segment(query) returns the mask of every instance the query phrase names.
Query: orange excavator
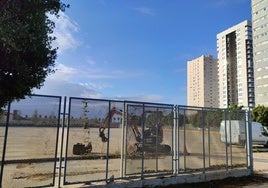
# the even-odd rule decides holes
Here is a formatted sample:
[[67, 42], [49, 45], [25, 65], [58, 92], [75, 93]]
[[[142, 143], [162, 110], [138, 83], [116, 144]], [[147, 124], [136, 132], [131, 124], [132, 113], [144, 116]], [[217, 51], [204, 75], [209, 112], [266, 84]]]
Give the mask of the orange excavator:
[[[140, 152], [144, 151], [150, 153], [156, 153], [154, 152], [167, 154], [171, 152], [171, 148], [170, 146], [165, 144], [161, 144], [163, 141], [163, 131], [161, 123], [159, 122], [152, 126], [151, 126], [143, 131], [143, 137], [136, 123], [135, 116], [128, 114], [127, 115], [127, 123], [133, 132], [135, 136], [136, 143], [134, 144], [136, 147], [136, 152]], [[123, 115], [123, 111], [116, 109], [114, 106], [107, 115], [102, 126], [99, 129], [99, 135], [101, 138], [102, 142], [107, 142], [108, 140], [104, 132], [107, 127], [108, 127], [109, 122], [109, 118], [113, 118], [114, 114]]]

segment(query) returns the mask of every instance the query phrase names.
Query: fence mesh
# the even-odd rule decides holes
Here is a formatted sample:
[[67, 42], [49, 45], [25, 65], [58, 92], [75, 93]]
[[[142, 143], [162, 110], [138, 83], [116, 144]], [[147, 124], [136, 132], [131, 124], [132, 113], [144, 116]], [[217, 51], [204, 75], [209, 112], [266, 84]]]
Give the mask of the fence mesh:
[[[245, 142], [246, 140], [246, 113], [243, 111], [232, 111], [217, 109], [212, 109], [188, 107], [179, 107], [179, 146], [180, 150], [179, 169], [181, 172], [194, 171], [203, 171], [213, 169], [219, 169], [239, 167], [246, 167], [247, 165]], [[241, 124], [243, 131], [237, 129], [236, 123]], [[228, 138], [231, 139], [237, 139], [237, 142], [228, 143]], [[225, 124], [229, 124], [228, 128]], [[227, 132], [225, 133], [225, 128]], [[225, 135], [227, 139], [226, 142]]]
[[[103, 100], [97, 100], [74, 98], [70, 98], [70, 104], [68, 134], [68, 148], [67, 153], [65, 181], [67, 183], [92, 181], [95, 180], [104, 180], [112, 176], [117, 179], [120, 175], [120, 167], [121, 147], [122, 143], [121, 136], [122, 131], [121, 127], [122, 121], [122, 115], [123, 103]], [[110, 159], [108, 164], [107, 158]], [[116, 108], [116, 112], [112, 110]]]
[[145, 176], [157, 173], [172, 173], [172, 152], [173, 110], [173, 106], [163, 105], [155, 105], [143, 103], [144, 104], [130, 102], [125, 103], [126, 116], [125, 120], [126, 134], [126, 143], [125, 170], [125, 174], [131, 176], [141, 174]]
[[5, 172], [3, 175], [3, 182], [2, 180], [3, 187], [30, 187], [48, 185], [54, 185], [55, 163], [55, 159], [57, 144], [58, 134], [60, 98], [56, 97], [32, 96], [31, 98], [27, 98], [18, 102], [13, 102], [11, 105], [9, 117], [9, 124], [7, 138], [5, 161]]
[[245, 169], [249, 168], [247, 154], [248, 150], [246, 146], [247, 140], [248, 117], [246, 111], [182, 106], [141, 102], [104, 100], [100, 99], [77, 98], [71, 97], [68, 102], [61, 103], [61, 97], [34, 95], [18, 102], [13, 102], [9, 109], [5, 106], [0, 113], [0, 141], [1, 163], [2, 187], [36, 187], [53, 186], [58, 180], [58, 186], [62, 185], [102, 181], [111, 182], [117, 179], [156, 177], [166, 175], [181, 174], [191, 172], [205, 172], [211, 170], [220, 170]]

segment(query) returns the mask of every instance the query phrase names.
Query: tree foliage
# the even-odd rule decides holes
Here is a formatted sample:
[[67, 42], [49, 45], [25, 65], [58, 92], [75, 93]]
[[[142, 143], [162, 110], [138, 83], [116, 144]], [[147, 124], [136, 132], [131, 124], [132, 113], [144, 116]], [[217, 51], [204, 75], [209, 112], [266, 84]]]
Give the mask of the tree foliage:
[[145, 124], [146, 127], [151, 127], [157, 124], [158, 123], [160, 123], [163, 116], [162, 112], [160, 112], [154, 111], [156, 112], [149, 113], [149, 114], [146, 119]]
[[268, 125], [268, 107], [266, 107], [262, 105], [259, 105], [253, 109], [252, 112], [252, 121], [255, 121], [261, 123], [262, 125], [267, 127]]
[[59, 16], [58, 14], [60, 10], [64, 11], [70, 5], [66, 5], [57, 0], [0, 0], [0, 107], [5, 106], [10, 101], [21, 99], [30, 94], [33, 88], [40, 88], [45, 80], [46, 76], [54, 71], [54, 66], [57, 53], [57, 48], [52, 48], [52, 41], [56, 39], [52, 35], [55, 24], [48, 18], [48, 14]]
[[188, 118], [189, 118], [189, 122], [192, 126], [197, 127], [202, 127], [203, 122], [202, 119], [203, 114], [202, 110], [196, 110], [198, 111], [194, 111], [190, 114]]
[[244, 106], [243, 105], [241, 106], [236, 105], [232, 105], [228, 108], [231, 110], [242, 110]]
[[207, 126], [214, 127], [219, 127], [221, 122], [223, 118], [223, 114], [222, 110], [207, 110], [205, 114], [206, 115], [205, 118], [205, 122]]

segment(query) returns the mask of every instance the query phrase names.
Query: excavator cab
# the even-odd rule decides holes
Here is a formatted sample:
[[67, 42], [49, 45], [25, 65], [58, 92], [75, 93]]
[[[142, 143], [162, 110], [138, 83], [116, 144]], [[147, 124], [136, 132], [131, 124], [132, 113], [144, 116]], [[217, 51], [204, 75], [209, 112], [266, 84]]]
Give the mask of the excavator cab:
[[159, 122], [158, 124], [154, 125], [153, 126], [149, 128], [144, 131], [144, 137], [143, 135], [145, 142], [145, 144], [162, 143], [163, 139], [163, 131], [162, 126]]

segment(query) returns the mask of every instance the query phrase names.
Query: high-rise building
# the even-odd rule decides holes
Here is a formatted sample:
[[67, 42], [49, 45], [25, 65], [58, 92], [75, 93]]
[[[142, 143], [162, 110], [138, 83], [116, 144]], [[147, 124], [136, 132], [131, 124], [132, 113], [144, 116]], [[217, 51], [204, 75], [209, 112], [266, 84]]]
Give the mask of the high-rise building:
[[227, 108], [234, 105], [242, 106], [252, 108], [255, 106], [254, 83], [253, 51], [252, 42], [252, 31], [251, 22], [246, 20], [218, 34], [217, 35], [217, 47], [218, 61], [218, 65], [219, 93], [219, 108]]
[[202, 55], [202, 56], [193, 60], [187, 62], [187, 105], [191, 106], [212, 107], [218, 107], [218, 95], [217, 64], [217, 59], [213, 58], [213, 56], [206, 56]]
[[252, 0], [251, 3], [252, 23], [253, 45], [254, 70], [255, 78], [255, 100], [256, 106], [261, 105], [268, 106], [268, 0]]

